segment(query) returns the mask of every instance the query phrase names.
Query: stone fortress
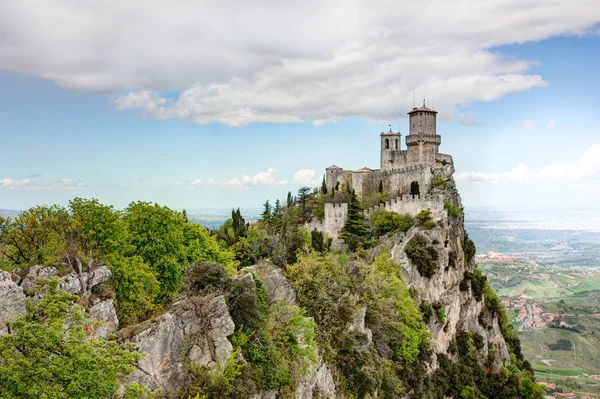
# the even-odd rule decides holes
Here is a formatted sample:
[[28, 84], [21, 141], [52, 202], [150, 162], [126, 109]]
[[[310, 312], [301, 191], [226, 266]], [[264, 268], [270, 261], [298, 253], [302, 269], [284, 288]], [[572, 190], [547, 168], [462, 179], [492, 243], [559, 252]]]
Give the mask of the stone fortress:
[[[391, 131], [380, 133], [380, 169], [370, 169], [366, 167], [353, 171], [345, 170], [335, 165], [326, 168], [325, 177], [328, 192], [355, 190], [357, 197], [363, 204], [376, 203], [383, 192], [390, 200], [379, 204], [380, 208], [398, 213], [414, 216], [422, 210], [430, 209], [434, 218], [438, 218], [446, 213], [442, 196], [431, 193], [434, 176], [448, 180], [454, 172], [453, 160], [450, 155], [440, 153], [441, 136], [437, 134], [436, 111], [425, 106], [425, 100], [422, 107], [412, 109], [409, 113], [409, 133], [406, 137], [406, 150], [401, 149], [401, 133]], [[347, 218], [348, 204], [333, 200], [325, 203], [324, 220], [308, 223], [304, 226], [308, 231], [317, 230], [336, 241], [339, 233]], [[368, 219], [374, 208], [365, 209], [365, 215]]]

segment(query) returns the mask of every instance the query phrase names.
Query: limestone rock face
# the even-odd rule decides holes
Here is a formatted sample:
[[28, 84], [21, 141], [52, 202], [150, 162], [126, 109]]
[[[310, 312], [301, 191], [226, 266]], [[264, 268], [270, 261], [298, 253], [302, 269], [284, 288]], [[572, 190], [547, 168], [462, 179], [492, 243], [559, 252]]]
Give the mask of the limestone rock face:
[[[106, 266], [102, 266], [89, 272], [83, 272], [83, 278], [86, 282], [88, 286], [94, 287], [106, 282], [110, 279], [111, 275], [110, 269]], [[63, 290], [72, 294], [82, 294], [82, 288], [80, 280], [74, 272], [72, 272], [66, 276], [62, 277], [58, 287]]]
[[192, 296], [179, 299], [168, 312], [156, 318], [129, 328], [134, 333], [129, 339], [137, 344], [138, 351], [144, 353], [145, 357], [139, 361], [129, 380], [141, 383], [154, 390], [160, 388], [169, 398], [177, 396], [179, 388], [184, 382], [186, 368], [184, 363], [187, 358], [201, 366], [215, 367], [218, 363], [223, 366], [232, 353], [232, 346], [227, 337], [233, 334], [235, 325], [229, 314], [227, 305], [223, 296], [209, 297]]
[[6, 323], [11, 321], [20, 316], [24, 315], [26, 310], [25, 305], [25, 295], [22, 287], [18, 286], [12, 279], [10, 273], [0, 271], [0, 337], [8, 333]]
[[[35, 265], [30, 268], [28, 273], [22, 281], [21, 286], [25, 292], [32, 293], [36, 287], [38, 278], [47, 279], [60, 274], [56, 268], [51, 266]], [[110, 279], [111, 275], [110, 269], [106, 266], [101, 266], [89, 272], [83, 272], [83, 279], [87, 285], [93, 287], [105, 283]], [[75, 272], [69, 274], [60, 278], [59, 285], [60, 289], [71, 294], [82, 294], [82, 288], [81, 283]], [[40, 295], [35, 296], [39, 299]]]
[[[402, 270], [402, 278], [406, 288], [412, 288], [417, 294], [417, 304], [425, 302], [432, 304], [439, 304], [444, 311], [445, 321], [443, 326], [435, 315], [431, 319], [428, 327], [433, 333], [431, 344], [435, 353], [448, 354], [448, 349], [451, 341], [460, 331], [474, 333], [484, 336], [484, 356], [492, 346], [498, 352], [497, 367], [509, 361], [508, 351], [496, 319], [488, 320], [489, 328], [485, 328], [479, 324], [479, 315], [484, 305], [484, 299], [477, 301], [473, 296], [470, 289], [464, 292], [460, 291], [460, 284], [466, 270], [473, 271], [473, 265], [466, 265], [462, 242], [464, 238], [464, 228], [461, 220], [455, 217], [444, 215], [433, 229], [415, 228], [410, 229], [406, 234], [397, 235], [393, 240], [392, 256], [398, 263]], [[407, 243], [417, 234], [426, 238], [431, 245], [435, 247], [439, 255], [435, 273], [431, 278], [423, 277], [408, 258], [404, 250]], [[461, 208], [460, 198], [456, 192], [451, 191], [445, 193], [445, 201], [453, 204], [457, 209]]]
[[263, 282], [270, 304], [277, 302], [286, 302], [292, 304], [296, 304], [296, 293], [291, 284], [283, 275], [282, 270], [269, 262], [263, 262], [255, 266], [255, 271], [257, 275]]
[[329, 367], [317, 353], [317, 363], [311, 366], [307, 375], [298, 382], [295, 393], [295, 399], [311, 399], [314, 397], [331, 399], [335, 399], [335, 386], [332, 374]]
[[88, 323], [86, 330], [89, 336], [97, 338], [106, 337], [111, 334], [116, 333], [119, 323], [112, 298], [107, 300], [101, 301], [93, 305], [88, 311], [88, 322], [96, 322], [100, 323], [96, 326], [92, 323]]
[[38, 278], [45, 279], [55, 276], [59, 274], [57, 269], [51, 266], [47, 267], [42, 265], [34, 265], [29, 269], [28, 273], [21, 282], [21, 286], [26, 293], [32, 293], [36, 287]]

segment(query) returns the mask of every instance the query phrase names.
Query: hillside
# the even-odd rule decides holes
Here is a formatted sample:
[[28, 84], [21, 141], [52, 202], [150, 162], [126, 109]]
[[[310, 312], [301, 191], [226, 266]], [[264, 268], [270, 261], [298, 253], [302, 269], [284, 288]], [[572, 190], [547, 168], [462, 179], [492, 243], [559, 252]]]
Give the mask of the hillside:
[[600, 347], [600, 270], [593, 268], [564, 268], [540, 265], [536, 262], [496, 254], [491, 256], [478, 256], [479, 267], [486, 276], [499, 295], [512, 323], [518, 331], [522, 344], [523, 353], [530, 362], [540, 379], [558, 383], [579, 393], [600, 393], [600, 355], [598, 351]]
[[[137, 202], [120, 212], [95, 200], [75, 199], [67, 207], [35, 207], [12, 219], [1, 219], [2, 276], [0, 289], [13, 294], [0, 298], [6, 328], [1, 339], [0, 384], [5, 388], [0, 398], [18, 398], [69, 389], [69, 397], [106, 397], [225, 398], [413, 398], [480, 397], [541, 398], [541, 391], [533, 382], [533, 373], [496, 297], [474, 265], [475, 247], [464, 231], [461, 201], [451, 179], [433, 190], [442, 197], [447, 210], [434, 218], [426, 209], [414, 217], [381, 211], [368, 222], [358, 213], [351, 214], [347, 223], [350, 244], [335, 248], [319, 232], [302, 230], [302, 224], [323, 205], [323, 194], [316, 190], [298, 199], [289, 194], [285, 205], [266, 206], [258, 222], [249, 225], [238, 210], [213, 235], [180, 213], [154, 204]], [[52, 336], [67, 352], [21, 351], [18, 342], [39, 346], [41, 336]], [[120, 373], [96, 374], [101, 352]], [[29, 378], [31, 370], [22, 366], [35, 352], [37, 372], [48, 374], [43, 380]], [[87, 336], [94, 350], [67, 337]], [[25, 310], [26, 295], [40, 305]], [[81, 377], [71, 367], [92, 370]], [[60, 368], [48, 368], [47, 362], [63, 364]], [[69, 336], [62, 334], [62, 325], [69, 326]], [[78, 317], [82, 305], [87, 311], [84, 318]], [[101, 378], [101, 387], [92, 383]]]

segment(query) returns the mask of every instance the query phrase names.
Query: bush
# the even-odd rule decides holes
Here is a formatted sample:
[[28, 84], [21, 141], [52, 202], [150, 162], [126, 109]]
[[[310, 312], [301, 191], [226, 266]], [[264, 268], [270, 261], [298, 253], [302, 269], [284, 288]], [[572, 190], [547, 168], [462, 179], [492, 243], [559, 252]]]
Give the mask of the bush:
[[183, 283], [185, 289], [193, 291], [201, 291], [211, 287], [217, 289], [224, 289], [228, 280], [227, 280], [223, 266], [217, 264], [206, 262], [201, 262], [201, 263], [190, 265], [184, 274]]
[[432, 220], [431, 215], [431, 210], [429, 209], [428, 209], [420, 211], [415, 217], [416, 222], [417, 220], [417, 225], [431, 229], [435, 226], [435, 222]]
[[446, 209], [449, 215], [455, 217], [459, 217], [460, 213], [458, 209], [453, 205], [451, 203], [445, 202], [444, 203], [444, 209]]
[[467, 232], [465, 231], [463, 242], [463, 249], [465, 257], [465, 266], [467, 266], [471, 263], [475, 256], [476, 252], [476, 248], [474, 243], [469, 237]]
[[432, 277], [436, 270], [437, 262], [439, 255], [437, 251], [433, 246], [429, 245], [429, 241], [424, 237], [420, 235], [416, 235], [409, 240], [405, 247], [404, 251], [409, 259], [417, 268], [421, 275], [428, 278]]
[[433, 178], [432, 183], [432, 187], [441, 187], [444, 189], [446, 189], [448, 185], [448, 182], [444, 179], [441, 177], [436, 176], [436, 177]]
[[400, 215], [394, 212], [389, 212], [381, 208], [376, 208], [371, 215], [370, 223], [374, 230], [379, 235], [383, 235], [389, 233], [404, 232], [410, 229], [413, 224], [412, 218], [408, 215]]
[[445, 324], [445, 312], [443, 308], [438, 308], [436, 311], [436, 312], [438, 319], [442, 325]]
[[433, 310], [430, 304], [429, 303], [424, 301], [420, 304], [419, 309], [423, 319], [424, 323], [428, 324], [430, 320], [433, 315]]

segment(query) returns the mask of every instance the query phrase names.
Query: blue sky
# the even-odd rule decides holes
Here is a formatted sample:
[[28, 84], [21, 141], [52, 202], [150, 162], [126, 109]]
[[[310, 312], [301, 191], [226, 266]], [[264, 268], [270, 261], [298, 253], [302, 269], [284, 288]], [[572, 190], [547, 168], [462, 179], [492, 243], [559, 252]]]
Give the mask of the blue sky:
[[[43, 23], [44, 4], [34, 11], [11, 5], [0, 24], [0, 64], [0, 208], [21, 209], [40, 203], [65, 203], [74, 196], [96, 197], [119, 208], [136, 199], [154, 201], [177, 208], [250, 207], [297, 190], [300, 185], [318, 185], [325, 167], [333, 163], [348, 169], [379, 166], [379, 136], [382, 123], [407, 132], [406, 113], [412, 105], [412, 91], [439, 111], [438, 132], [443, 136], [440, 151], [454, 155], [457, 182], [466, 206], [596, 207], [600, 192], [600, 75], [600, 6], [585, 1], [578, 7], [561, 8], [560, 2], [525, 2], [505, 16], [502, 6], [479, 10], [480, 23], [466, 29], [462, 21], [474, 16], [460, 11], [442, 27], [425, 32], [401, 31], [378, 6], [364, 16], [357, 4], [343, 10], [352, 27], [327, 19], [336, 8], [311, 12], [263, 9], [264, 13], [229, 16], [228, 8], [210, 10], [211, 14], [245, 19], [252, 29], [225, 33], [212, 26], [209, 17], [191, 17], [176, 26], [150, 2], [140, 14], [130, 14], [143, 6], [133, 2], [119, 12], [86, 8], [76, 2], [65, 2], [55, 16], [63, 23]], [[302, 26], [322, 26], [321, 20], [333, 21], [317, 34], [304, 31]], [[282, 20], [264, 29], [263, 19], [273, 14]], [[433, 12], [421, 22], [432, 24], [445, 17]], [[491, 29], [485, 19], [504, 18]], [[189, 10], [180, 9], [172, 16], [187, 15]], [[109, 21], [115, 32], [103, 30]], [[156, 38], [148, 29], [156, 24]]]

